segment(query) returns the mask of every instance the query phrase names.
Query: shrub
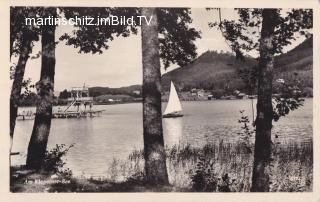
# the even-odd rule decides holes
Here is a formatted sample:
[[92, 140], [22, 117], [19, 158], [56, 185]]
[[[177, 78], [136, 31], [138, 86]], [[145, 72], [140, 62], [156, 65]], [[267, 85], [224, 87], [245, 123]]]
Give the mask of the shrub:
[[245, 150], [245, 153], [249, 153], [248, 154], [252, 153], [252, 149], [253, 145], [252, 141], [250, 141], [253, 136], [255, 132], [255, 130], [250, 127], [250, 122], [248, 116], [247, 117], [244, 113], [244, 110], [241, 110], [240, 112], [241, 116], [239, 120], [238, 119], [238, 123], [242, 124], [241, 129], [237, 134], [239, 135], [239, 139], [241, 144]]
[[212, 90], [211, 92], [214, 98], [219, 99], [225, 94], [225, 91], [222, 89], [215, 89], [217, 90]]
[[208, 160], [202, 156], [200, 156], [199, 159], [198, 163], [197, 163], [195, 172], [191, 175], [192, 184], [192, 188], [194, 191], [201, 192], [211, 192], [216, 191], [217, 187], [217, 183], [218, 179], [216, 177], [214, 173], [214, 164], [212, 161]]
[[52, 150], [48, 151], [46, 151], [44, 161], [42, 167], [43, 170], [48, 172], [66, 174], [64, 175], [70, 176], [73, 174], [72, 173], [70, 169], [63, 169], [63, 167], [65, 164], [65, 163], [62, 158], [64, 157], [69, 150], [71, 148], [75, 145], [73, 144], [72, 144], [68, 147], [67, 148], [65, 144], [58, 145], [57, 143], [56, 145]]

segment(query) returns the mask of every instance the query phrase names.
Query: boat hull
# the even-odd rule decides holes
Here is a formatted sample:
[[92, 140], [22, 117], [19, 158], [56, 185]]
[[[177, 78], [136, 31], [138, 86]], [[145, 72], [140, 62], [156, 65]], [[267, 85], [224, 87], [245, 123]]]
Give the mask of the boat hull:
[[183, 117], [183, 114], [166, 114], [162, 116], [164, 117], [162, 118], [172, 118]]

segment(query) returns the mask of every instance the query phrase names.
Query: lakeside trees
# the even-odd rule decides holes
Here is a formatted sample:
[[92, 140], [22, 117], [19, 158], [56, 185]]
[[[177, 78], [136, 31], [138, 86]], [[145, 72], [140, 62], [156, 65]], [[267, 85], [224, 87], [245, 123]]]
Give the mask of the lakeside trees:
[[[153, 19], [150, 25], [143, 24], [141, 28], [142, 43], [143, 81], [143, 117], [146, 181], [154, 185], [168, 184], [168, 176], [166, 168], [161, 112], [161, 85], [160, 62], [163, 61], [164, 67], [168, 67], [170, 63], [176, 63], [180, 65], [186, 64], [196, 57], [194, 41], [200, 35], [197, 31], [188, 27], [191, 20], [188, 9], [148, 8], [135, 9], [126, 10], [127, 14], [136, 14], [140, 13]], [[252, 191], [269, 191], [269, 170], [272, 149], [271, 134], [272, 122], [275, 118], [272, 102], [272, 88], [274, 56], [284, 46], [288, 43], [287, 39], [292, 37], [291, 33], [298, 32], [300, 28], [281, 27], [285, 23], [293, 18], [295, 23], [300, 21], [295, 16], [300, 15], [300, 11], [293, 11], [291, 18], [284, 19], [280, 16], [279, 9], [258, 9], [253, 12], [255, 16], [263, 19], [257, 24], [252, 26], [261, 25], [261, 35], [258, 43], [251, 42], [245, 50], [260, 50], [258, 84], [258, 97], [256, 125], [257, 129], [256, 136], [255, 156]], [[31, 139], [29, 145], [27, 163], [28, 168], [40, 168], [47, 144], [51, 121], [54, 81], [55, 59], [55, 26], [43, 26], [42, 31], [42, 58], [41, 77], [37, 86], [40, 99], [37, 108], [37, 112]], [[133, 33], [137, 33], [137, 27], [115, 27], [115, 29], [108, 29], [94, 26], [88, 27], [82, 26], [75, 32], [75, 36], [64, 35], [62, 39], [67, 39], [67, 45], [74, 45], [84, 52], [101, 53], [103, 49], [108, 49], [107, 42], [118, 36], [128, 36]], [[117, 9], [111, 10], [99, 8], [99, 12], [93, 8], [89, 11], [82, 7], [83, 14], [90, 15], [107, 15], [111, 12], [122, 12]], [[20, 67], [24, 70], [30, 51], [31, 43], [27, 42], [22, 50]], [[252, 18], [245, 15], [251, 11], [245, 9], [240, 13], [242, 26], [247, 26]], [[234, 49], [238, 57], [243, 59], [241, 50], [243, 46], [239, 43], [234, 45]], [[227, 38], [235, 44], [242, 33], [238, 32], [232, 33], [232, 27], [228, 27], [235, 38]], [[18, 80], [16, 84], [22, 83], [23, 75], [22, 71], [16, 71]], [[47, 8], [46, 15], [56, 15], [54, 8]], [[310, 21], [306, 20], [305, 27], [299, 26], [306, 29], [310, 28]], [[291, 29], [290, 34], [281, 31]], [[220, 29], [227, 25], [221, 22]], [[305, 15], [311, 17], [308, 11]], [[72, 10], [69, 15], [74, 15]]]
[[[230, 47], [236, 54], [239, 59], [244, 59], [243, 52], [247, 52], [258, 49], [259, 53], [258, 79], [258, 94], [257, 113], [255, 122], [256, 128], [254, 159], [251, 191], [256, 192], [265, 192], [269, 191], [271, 162], [272, 160], [272, 142], [271, 138], [272, 120], [278, 121], [279, 117], [289, 113], [290, 110], [294, 110], [300, 105], [299, 100], [295, 99], [295, 95], [292, 95], [293, 99], [285, 97], [284, 102], [275, 99], [276, 105], [272, 105], [272, 94], [273, 90], [272, 85], [273, 79], [274, 57], [276, 53], [281, 53], [284, 47], [297, 37], [296, 33], [303, 35], [308, 35], [308, 30], [312, 28], [312, 10], [308, 9], [293, 9], [285, 14], [279, 9], [237, 9], [240, 18], [238, 22], [231, 20], [221, 20], [221, 11], [219, 8], [220, 23], [209, 23], [210, 27], [218, 26], [226, 40], [231, 43]], [[279, 113], [284, 108], [287, 113]]]
[[[56, 25], [43, 25], [41, 29], [42, 29], [42, 37], [41, 42], [42, 46], [41, 57], [41, 69], [40, 80], [36, 83], [37, 93], [39, 97], [37, 104], [35, 119], [31, 137], [29, 144], [26, 164], [27, 168], [32, 169], [40, 169], [45, 156], [51, 124], [52, 110], [54, 94], [54, 86], [55, 64], [55, 33]], [[52, 16], [56, 16], [57, 14], [56, 8], [50, 7], [43, 9], [44, 17]]]
[[[65, 8], [66, 16], [70, 17], [75, 14], [79, 16], [86, 14], [95, 18], [98, 16], [103, 16], [109, 13], [116, 15], [130, 16], [145, 15], [149, 20], [152, 15], [151, 25], [143, 24], [141, 28], [142, 43], [143, 79], [142, 93], [143, 101], [143, 119], [145, 159], [146, 182], [149, 184], [168, 184], [168, 178], [165, 161], [164, 144], [162, 125], [161, 98], [161, 89], [160, 58], [163, 64], [166, 69], [172, 62], [182, 66], [193, 60], [196, 56], [196, 48], [194, 42], [201, 34], [193, 28], [187, 26], [192, 22], [189, 9], [185, 8], [105, 8], [106, 10], [94, 8], [85, 9], [81, 8], [77, 8], [78, 12], [76, 13], [71, 10], [74, 8]], [[137, 26], [114, 26], [106, 30], [106, 26], [80, 26], [78, 31], [72, 36], [66, 34], [61, 38], [67, 41], [67, 45], [73, 45], [78, 48], [80, 52], [90, 53], [101, 53], [103, 49], [108, 49], [107, 42], [113, 39], [113, 36], [129, 36], [129, 34], [137, 34]]]
[[142, 47], [143, 82], [142, 88], [143, 106], [143, 126], [144, 148], [145, 169], [147, 181], [152, 184], [157, 185], [169, 184], [166, 163], [166, 157], [164, 145], [162, 122], [161, 97], [161, 82], [159, 49], [158, 34], [158, 21], [156, 12], [156, 8], [141, 8], [141, 14], [152, 20], [148, 26], [146, 21], [141, 25]]
[[[158, 118], [153, 120], [154, 117], [145, 115], [144, 120], [152, 120], [154, 124], [159, 126], [157, 134], [158, 136], [159, 148], [164, 151], [161, 113], [160, 74], [160, 57], [165, 69], [172, 63], [176, 63], [180, 65], [186, 64], [196, 57], [194, 40], [200, 37], [199, 32], [193, 28], [189, 28], [188, 25], [191, 21], [189, 8], [153, 8], [155, 21], [160, 26], [145, 26], [146, 29], [153, 28], [152, 32], [148, 31], [142, 34], [142, 42], [145, 50], [152, 50], [157, 53], [156, 56], [150, 53], [146, 54], [143, 59], [145, 76], [149, 72], [155, 71], [157, 72], [146, 81], [150, 83], [158, 83], [154, 86], [145, 85], [143, 88], [146, 96], [158, 94], [159, 99], [151, 101], [157, 106]], [[31, 51], [32, 44], [32, 40], [36, 40], [41, 29], [42, 36], [41, 67], [40, 81], [36, 85], [38, 95], [36, 115], [32, 133], [28, 148], [27, 163], [27, 167], [31, 169], [40, 169], [46, 150], [51, 124], [53, 98], [55, 63], [55, 26], [51, 25], [45, 25], [37, 27], [33, 27], [29, 30], [32, 37], [26, 35], [30, 33], [25, 31], [25, 37], [21, 37], [21, 47], [17, 48], [22, 54], [16, 72], [12, 95], [16, 97], [21, 94], [21, 89], [24, 73], [25, 65]], [[131, 26], [113, 26], [111, 28], [104, 25], [98, 26], [90, 26], [78, 25], [72, 36], [65, 34], [59, 40], [66, 40], [66, 45], [72, 45], [80, 49], [79, 52], [90, 53], [102, 53], [102, 49], [107, 49], [110, 41], [119, 36], [126, 37], [132, 34], [137, 34], [137, 25]], [[144, 8], [59, 8], [68, 19], [75, 16], [89, 16], [98, 17], [109, 16], [110, 14], [122, 16], [136, 16], [141, 14]], [[44, 17], [53, 16], [57, 16], [57, 8], [47, 8], [34, 7], [35, 11], [25, 11], [32, 16], [40, 16]], [[154, 179], [160, 169], [162, 173], [166, 173], [166, 167], [164, 163], [161, 169], [156, 165], [151, 166], [146, 166], [147, 180], [154, 184], [160, 180]], [[10, 135], [13, 135], [14, 124], [17, 114], [17, 103], [11, 102], [13, 104], [10, 126]], [[10, 41], [10, 55], [14, 54], [15, 35], [17, 32], [16, 26], [12, 26]], [[145, 141], [146, 151], [154, 152], [154, 143], [150, 139]], [[144, 123], [146, 131], [153, 132], [153, 127], [146, 122]], [[167, 174], [164, 174], [160, 181], [166, 183], [168, 183], [168, 179]], [[151, 41], [158, 40], [151, 49], [148, 48], [150, 38]], [[151, 165], [149, 159], [150, 159], [146, 153], [146, 165]], [[18, 15], [22, 13], [12, 10], [11, 15]], [[148, 57], [152, 59], [152, 63], [148, 62]], [[23, 23], [23, 19], [18, 23]]]
[[28, 26], [24, 24], [25, 17], [29, 17], [34, 16], [39, 12], [39, 8], [33, 7], [12, 7], [10, 10], [10, 60], [13, 55], [19, 55], [18, 63], [14, 68], [13, 80], [10, 97], [10, 138], [12, 142], [14, 131], [18, 110], [19, 100], [21, 96], [21, 92], [23, 87], [23, 80], [25, 72], [25, 68], [28, 60], [32, 51], [33, 42], [38, 40], [39, 29], [33, 26]]
[[278, 14], [276, 9], [264, 9], [262, 12], [262, 23], [260, 45], [259, 49], [260, 53], [258, 76], [258, 90], [257, 113], [255, 122], [256, 126], [256, 131], [253, 169], [251, 191], [265, 192], [269, 191], [269, 178], [271, 155], [271, 147], [272, 143], [271, 136], [272, 121], [273, 117], [272, 94], [273, 67], [274, 59], [274, 46], [273, 44], [275, 27], [277, 23]]
[[[193, 43], [195, 39], [200, 37], [199, 33], [195, 30], [187, 26], [191, 21], [188, 9], [172, 9], [150, 8], [141, 8], [141, 14], [153, 20], [150, 25], [143, 23], [141, 28], [143, 75], [142, 98], [143, 96], [143, 126], [144, 148], [145, 170], [147, 183], [154, 185], [164, 185], [169, 184], [166, 163], [166, 157], [164, 145], [162, 122], [161, 97], [161, 86], [160, 57], [166, 69], [172, 63], [176, 63], [182, 66], [188, 63], [196, 56], [195, 47]], [[159, 39], [159, 32], [165, 36]]]

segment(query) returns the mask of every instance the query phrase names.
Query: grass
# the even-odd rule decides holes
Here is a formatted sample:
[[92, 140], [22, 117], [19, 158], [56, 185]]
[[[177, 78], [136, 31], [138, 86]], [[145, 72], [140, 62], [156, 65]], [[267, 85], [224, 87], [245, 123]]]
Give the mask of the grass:
[[[253, 145], [248, 145], [243, 142], [231, 143], [227, 143], [222, 141], [214, 144], [208, 144], [201, 148], [193, 147], [190, 145], [176, 145], [171, 148], [167, 148], [167, 165], [170, 183], [173, 187], [175, 191], [207, 191], [205, 190], [196, 190], [193, 178], [199, 170], [199, 162], [201, 162], [203, 175], [210, 175], [210, 177], [204, 180], [213, 181], [216, 185], [214, 189], [209, 191], [219, 191], [219, 185], [227, 183], [223, 179], [227, 174], [229, 190], [235, 192], [249, 192], [251, 184], [252, 169], [253, 161]], [[273, 153], [270, 170], [271, 178], [270, 191], [292, 192], [305, 191], [312, 191], [313, 159], [313, 153], [312, 142], [298, 143], [291, 142], [284, 144], [277, 144], [273, 145]], [[114, 160], [109, 169], [112, 181], [119, 182], [129, 178], [136, 173], [143, 173], [144, 160], [143, 157], [143, 151], [134, 151], [126, 161]]]
[[[55, 179], [68, 179], [68, 183], [26, 184], [26, 179], [30, 181], [37, 179], [44, 181], [52, 180], [53, 173], [28, 171], [22, 167], [16, 168], [12, 168], [11, 187], [11, 192], [139, 192], [143, 191], [180, 192], [208, 191], [219, 192], [223, 191], [240, 192], [249, 192], [251, 184], [251, 180], [253, 159], [253, 146], [240, 141], [235, 143], [229, 143], [221, 141], [216, 143], [208, 144], [201, 148], [188, 145], [175, 145], [170, 148], [166, 148], [167, 158], [167, 164], [170, 186], [160, 187], [148, 187], [144, 181], [144, 166], [143, 151], [139, 150], [132, 152], [126, 160], [114, 159], [109, 166], [108, 171], [105, 176], [97, 178], [71, 177], [62, 173], [58, 174]], [[284, 144], [277, 144], [273, 145], [273, 158], [270, 169], [271, 177], [270, 191], [277, 192], [289, 192], [312, 191], [313, 167], [313, 153], [312, 142], [300, 143], [295, 143], [291, 142]]]

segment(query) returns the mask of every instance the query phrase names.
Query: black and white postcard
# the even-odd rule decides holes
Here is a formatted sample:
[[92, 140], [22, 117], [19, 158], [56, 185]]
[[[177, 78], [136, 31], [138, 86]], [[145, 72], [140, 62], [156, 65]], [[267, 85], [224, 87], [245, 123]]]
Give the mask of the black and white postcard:
[[319, 1], [291, 1], [281, 0], [277, 2], [258, 1], [238, 2], [232, 1], [166, 2], [134, 1], [29, 1], [4, 1], [2, 6], [1, 101], [1, 126], [2, 130], [1, 157], [1, 188], [5, 194], [3, 201], [33, 201], [37, 200], [58, 201], [64, 200], [87, 201], [203, 201], [320, 201], [319, 186], [319, 54]]

